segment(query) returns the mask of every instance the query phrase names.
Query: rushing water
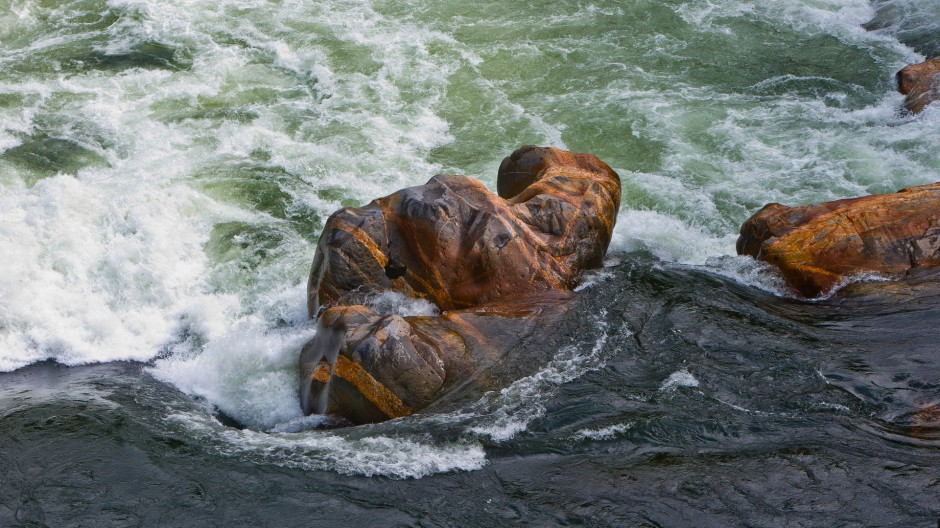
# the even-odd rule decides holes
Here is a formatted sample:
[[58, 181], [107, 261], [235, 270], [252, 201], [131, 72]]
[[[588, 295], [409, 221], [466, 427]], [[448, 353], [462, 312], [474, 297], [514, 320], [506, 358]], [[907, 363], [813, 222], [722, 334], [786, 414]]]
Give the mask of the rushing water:
[[[932, 526], [940, 514], [940, 296], [928, 290], [801, 302], [791, 299], [768, 270], [732, 254], [740, 222], [766, 202], [805, 203], [878, 192], [940, 180], [940, 107], [913, 117], [902, 112], [892, 76], [900, 67], [940, 52], [940, 4], [933, 0], [674, 0], [514, 2], [384, 0], [0, 0], [0, 373], [0, 526], [307, 526], [313, 524], [388, 526], [590, 525], [608, 526]], [[569, 322], [552, 362], [530, 377], [448, 414], [425, 414], [372, 426], [319, 430], [323, 417], [302, 417], [296, 395], [297, 351], [315, 332], [305, 313], [305, 282], [319, 229], [331, 211], [425, 181], [436, 172], [469, 173], [492, 187], [501, 158], [522, 144], [550, 145], [596, 154], [620, 172], [625, 192], [609, 260], [579, 288], [597, 309]]]

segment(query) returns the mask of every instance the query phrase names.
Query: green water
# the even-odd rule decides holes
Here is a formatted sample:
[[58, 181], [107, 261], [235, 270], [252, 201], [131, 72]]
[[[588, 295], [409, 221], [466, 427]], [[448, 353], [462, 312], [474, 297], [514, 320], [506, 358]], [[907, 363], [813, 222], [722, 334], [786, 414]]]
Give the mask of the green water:
[[[273, 467], [315, 467], [318, 471], [413, 477], [484, 468], [494, 453], [557, 453], [571, 444], [532, 420], [569, 420], [546, 409], [505, 401], [468, 422], [444, 420], [442, 439], [425, 437], [426, 423], [349, 434], [353, 436], [289, 438], [282, 432], [306, 428], [295, 392], [297, 350], [315, 331], [305, 316], [305, 280], [323, 221], [337, 208], [365, 203], [405, 186], [425, 183], [436, 172], [462, 173], [484, 180], [493, 189], [500, 159], [523, 144], [549, 145], [599, 155], [624, 181], [622, 206], [612, 244], [612, 270], [591, 286], [613, 307], [599, 319], [585, 320], [586, 342], [572, 345], [590, 358], [598, 334], [612, 333], [605, 357], [626, 373], [635, 367], [631, 345], [645, 315], [667, 318], [653, 333], [669, 344], [669, 317], [651, 308], [658, 302], [696, 320], [695, 330], [707, 340], [712, 317], [729, 328], [754, 323], [754, 346], [773, 348], [775, 338], [804, 352], [793, 378], [814, 386], [817, 345], [803, 343], [803, 331], [773, 330], [794, 316], [776, 305], [774, 283], [744, 259], [730, 257], [741, 221], [767, 202], [803, 203], [888, 191], [937, 180], [940, 173], [940, 110], [931, 108], [917, 117], [902, 112], [892, 75], [905, 65], [938, 51], [940, 10], [934, 0], [740, 0], [587, 1], [0, 0], [0, 371], [41, 379], [44, 359], [72, 366], [101, 362], [143, 377], [160, 396], [142, 404], [146, 427], [182, 414], [184, 438], [227, 444], [236, 435], [237, 450], [192, 448], [204, 454], [221, 452]], [[755, 384], [722, 388], [693, 365], [659, 350], [640, 362], [664, 360], [665, 371], [644, 369], [631, 382], [650, 385], [652, 393], [674, 372], [702, 378], [702, 392], [725, 401]], [[647, 441], [665, 449], [690, 449], [683, 427], [624, 441], [625, 424], [597, 396], [588, 407], [606, 408], [584, 427], [611, 431], [620, 448]], [[549, 436], [516, 449], [487, 439], [482, 422], [495, 421], [499, 437], [533, 434], [533, 426]], [[871, 415], [871, 394], [846, 381], [861, 401], [858, 409], [841, 396], [827, 403]], [[744, 306], [765, 302], [786, 313], [767, 322]], [[744, 353], [747, 336], [732, 339], [710, 358]], [[128, 411], [133, 381], [107, 387]], [[630, 384], [603, 368], [601, 359], [582, 368], [614, 383]], [[250, 429], [236, 434], [214, 421], [217, 410]], [[614, 298], [611, 284], [631, 284], [631, 294], [653, 301]], [[717, 309], [705, 299], [682, 297], [698, 288], [722, 299]], [[520, 396], [534, 401], [549, 397], [539, 385]], [[755, 360], [754, 370], [774, 369], [769, 356]], [[576, 394], [594, 383], [572, 381]], [[773, 450], [778, 437], [758, 441]], [[43, 412], [44, 399], [25, 413]]]

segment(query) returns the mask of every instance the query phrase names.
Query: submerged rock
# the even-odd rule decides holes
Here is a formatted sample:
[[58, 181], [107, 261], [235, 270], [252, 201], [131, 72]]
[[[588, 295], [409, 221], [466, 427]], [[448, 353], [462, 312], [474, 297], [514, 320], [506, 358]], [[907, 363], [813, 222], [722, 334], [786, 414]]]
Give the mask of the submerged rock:
[[[301, 402], [305, 412], [339, 414], [357, 423], [374, 422], [418, 412], [456, 390], [490, 389], [507, 384], [546, 360], [543, 356], [552, 333], [537, 330], [552, 327], [570, 306], [571, 292], [584, 270], [600, 267], [610, 241], [620, 201], [620, 178], [610, 167], [592, 155], [529, 146], [518, 150], [500, 164], [496, 196], [479, 182], [465, 176], [437, 175], [425, 185], [404, 189], [359, 208], [340, 209], [329, 218], [321, 236], [308, 284], [308, 309], [311, 317], [319, 317], [317, 335], [301, 352]], [[369, 296], [387, 290], [432, 302], [445, 313], [437, 317], [378, 314], [365, 306]]]
[[737, 244], [737, 254], [748, 255], [776, 266], [789, 285], [805, 297], [818, 297], [839, 285], [866, 273], [895, 278], [904, 277], [940, 265], [940, 183], [905, 188], [895, 194], [875, 195], [840, 200], [813, 205], [790, 207], [775, 203], [766, 205], [743, 224]]
[[555, 335], [544, 328], [556, 328], [572, 305], [570, 295], [546, 293], [512, 301], [501, 301], [475, 308], [446, 312], [438, 317], [379, 314], [364, 306], [335, 306], [325, 310], [319, 317], [317, 335], [301, 352], [301, 404], [305, 412], [340, 415], [355, 423], [370, 423], [413, 414], [445, 399], [456, 400], [459, 393], [479, 395], [484, 391], [503, 387], [543, 366], [558, 349]]
[[940, 98], [940, 56], [922, 63], [910, 65], [899, 71], [896, 75], [899, 93], [905, 94], [904, 107], [914, 114], [921, 112], [927, 105]]

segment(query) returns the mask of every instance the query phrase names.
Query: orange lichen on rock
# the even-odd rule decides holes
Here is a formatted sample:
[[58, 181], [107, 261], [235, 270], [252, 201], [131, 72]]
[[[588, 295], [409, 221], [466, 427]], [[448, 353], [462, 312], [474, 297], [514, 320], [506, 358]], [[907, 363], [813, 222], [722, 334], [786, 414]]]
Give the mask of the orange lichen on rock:
[[319, 243], [308, 285], [308, 310], [313, 317], [322, 305], [351, 304], [343, 297], [363, 291], [393, 290], [414, 298], [425, 298], [444, 310], [470, 307], [505, 296], [547, 289], [570, 289], [584, 270], [600, 266], [611, 237], [620, 199], [620, 180], [615, 172], [596, 157], [549, 148], [523, 147], [505, 160], [500, 169], [498, 186], [503, 192], [499, 197], [486, 189], [480, 181], [464, 176], [436, 175], [425, 185], [405, 189], [361, 207], [338, 210], [328, 219]]
[[[600, 266], [611, 239], [620, 199], [620, 178], [610, 167], [592, 155], [529, 146], [518, 150], [500, 164], [497, 196], [478, 181], [464, 176], [436, 175], [425, 185], [404, 189], [359, 208], [340, 209], [329, 218], [321, 236], [308, 283], [308, 309], [311, 317], [319, 316], [317, 336], [301, 351], [301, 402], [305, 412], [337, 414], [357, 423], [375, 422], [411, 414], [432, 404], [445, 395], [474, 388], [488, 391], [525, 375], [553, 347], [544, 345], [551, 333], [536, 331], [557, 324], [583, 271]], [[376, 313], [364, 305], [373, 294], [392, 290], [412, 299], [425, 299], [445, 311], [441, 316], [425, 317]]]
[[922, 63], [910, 65], [899, 71], [896, 75], [898, 91], [906, 96], [904, 103], [905, 108], [915, 114], [921, 112], [929, 103], [940, 99], [940, 56]]
[[779, 204], [768, 204], [744, 223], [737, 244], [738, 254], [748, 255], [776, 266], [789, 285], [806, 297], [815, 297], [826, 293], [846, 280], [868, 273], [898, 278], [917, 270], [940, 265], [940, 183], [904, 189], [894, 194], [866, 196], [807, 206], [789, 207]]

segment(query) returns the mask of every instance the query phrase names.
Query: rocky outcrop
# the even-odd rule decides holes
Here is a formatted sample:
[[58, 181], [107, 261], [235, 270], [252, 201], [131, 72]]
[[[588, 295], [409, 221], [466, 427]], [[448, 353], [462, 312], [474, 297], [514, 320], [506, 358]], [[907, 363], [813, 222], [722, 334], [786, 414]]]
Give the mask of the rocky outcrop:
[[896, 75], [898, 91], [906, 96], [904, 103], [905, 108], [915, 114], [921, 112], [929, 103], [940, 99], [940, 56], [922, 63], [910, 65], [899, 71]]
[[366, 291], [393, 290], [415, 298], [425, 298], [444, 310], [475, 306], [502, 297], [549, 289], [570, 289], [583, 270], [599, 266], [610, 240], [620, 196], [620, 180], [613, 170], [594, 156], [528, 146], [517, 151], [503, 162], [498, 179], [499, 197], [488, 191], [480, 181], [463, 176], [435, 175], [426, 185], [404, 189], [360, 208], [347, 208], [334, 213], [328, 220], [321, 237], [308, 284], [308, 309], [313, 317], [321, 305], [352, 304], [350, 296]]
[[814, 205], [790, 207], [775, 203], [766, 205], [743, 224], [737, 244], [737, 254], [748, 255], [776, 266], [789, 285], [805, 297], [816, 297], [828, 292], [838, 285], [866, 273], [892, 277], [902, 277], [940, 265], [940, 183], [902, 189], [898, 193], [846, 199]]
[[[551, 327], [570, 305], [571, 291], [584, 270], [599, 267], [610, 241], [620, 199], [620, 181], [615, 171], [595, 157], [551, 148], [523, 147], [504, 160], [499, 170], [496, 196], [478, 181], [464, 176], [438, 175], [422, 186], [405, 189], [361, 207], [339, 210], [329, 218], [320, 239], [308, 284], [308, 309], [311, 317], [319, 316], [317, 336], [301, 351], [301, 401], [305, 412], [339, 414], [356, 423], [373, 422], [411, 414], [456, 391], [468, 387], [493, 388], [524, 375], [525, 368], [539, 365], [540, 358], [526, 356], [552, 347], [531, 348], [531, 343], [548, 340], [551, 333], [537, 330]], [[366, 307], [369, 296], [385, 290], [432, 302], [445, 313], [436, 317], [383, 314]]]

